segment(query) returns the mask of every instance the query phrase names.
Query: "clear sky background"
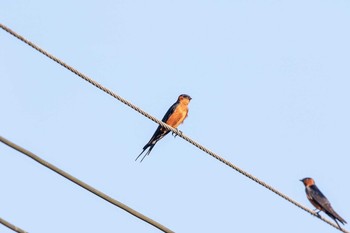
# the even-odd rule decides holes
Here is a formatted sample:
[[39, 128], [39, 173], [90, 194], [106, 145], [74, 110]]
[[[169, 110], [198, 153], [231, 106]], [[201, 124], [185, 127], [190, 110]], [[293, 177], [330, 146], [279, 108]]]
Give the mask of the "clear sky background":
[[[0, 10], [0, 21], [7, 26], [156, 117], [160, 120], [179, 94], [186, 93], [192, 97], [188, 119], [178, 128], [187, 135], [243, 169], [251, 173], [309, 208], [313, 208], [306, 198], [300, 178], [312, 177], [340, 215], [350, 223], [349, 147], [350, 129], [350, 29], [350, 1], [309, 1], [107, 1], [3, 1]], [[0, 99], [1, 103], [0, 134], [109, 195], [177, 232], [338, 232], [337, 230], [289, 203], [199, 150], [179, 137], [174, 139], [170, 134], [157, 144], [151, 154], [140, 164], [134, 160], [157, 128], [156, 124], [94, 87], [13, 37], [1, 29], [0, 34]], [[0, 217], [7, 220], [32, 233], [93, 232], [161, 232], [151, 226], [89, 193], [5, 145], [0, 144], [0, 174], [1, 180]], [[0, 225], [0, 232], [13, 232]]]

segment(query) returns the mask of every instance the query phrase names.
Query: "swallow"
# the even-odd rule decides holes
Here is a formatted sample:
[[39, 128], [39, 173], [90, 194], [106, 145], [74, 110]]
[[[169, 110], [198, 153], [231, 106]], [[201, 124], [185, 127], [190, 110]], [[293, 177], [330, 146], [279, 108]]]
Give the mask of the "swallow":
[[318, 188], [315, 184], [315, 181], [311, 178], [305, 178], [301, 180], [300, 180], [305, 186], [305, 191], [308, 199], [314, 207], [318, 210], [317, 215], [319, 215], [319, 212], [322, 211], [324, 212], [335, 221], [339, 228], [340, 229], [342, 229], [339, 224], [338, 221], [342, 223], [343, 225], [347, 222], [334, 211], [329, 201], [328, 200]]
[[[180, 124], [184, 122], [184, 121], [188, 115], [188, 105], [192, 98], [188, 95], [185, 94], [181, 94], [178, 98], [176, 102], [170, 107], [164, 116], [162, 120], [165, 123], [174, 128], [177, 128]], [[135, 161], [143, 154], [146, 149], [148, 149], [148, 150], [143, 157], [140, 162], [142, 162], [145, 157], [150, 154], [150, 153], [157, 142], [170, 132], [171, 131], [159, 125], [151, 138], [147, 144], [143, 147], [143, 151], [139, 154], [135, 160]]]

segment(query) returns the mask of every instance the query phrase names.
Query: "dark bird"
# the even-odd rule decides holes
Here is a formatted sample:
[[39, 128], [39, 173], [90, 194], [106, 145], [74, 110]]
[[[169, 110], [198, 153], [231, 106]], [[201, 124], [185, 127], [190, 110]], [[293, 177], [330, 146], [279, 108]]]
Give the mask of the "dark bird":
[[305, 178], [299, 181], [301, 181], [305, 185], [305, 189], [306, 193], [308, 199], [316, 209], [318, 209], [317, 215], [319, 215], [319, 212], [322, 211], [324, 212], [335, 221], [339, 228], [340, 230], [341, 228], [338, 222], [338, 221], [342, 223], [343, 225], [347, 222], [334, 211], [329, 201], [328, 200], [322, 193], [315, 184], [314, 180], [311, 178]]
[[[173, 128], [177, 128], [185, 119], [188, 115], [188, 105], [191, 99], [192, 99], [189, 95], [183, 94], [181, 94], [178, 98], [176, 102], [172, 105], [166, 113], [162, 120], [165, 123], [173, 127]], [[139, 154], [135, 160], [136, 161], [147, 148], [148, 150], [143, 157], [140, 162], [142, 162], [145, 157], [150, 154], [150, 153], [157, 142], [170, 132], [170, 130], [168, 130], [160, 125], [159, 125], [155, 132], [147, 144], [143, 147], [143, 151]]]

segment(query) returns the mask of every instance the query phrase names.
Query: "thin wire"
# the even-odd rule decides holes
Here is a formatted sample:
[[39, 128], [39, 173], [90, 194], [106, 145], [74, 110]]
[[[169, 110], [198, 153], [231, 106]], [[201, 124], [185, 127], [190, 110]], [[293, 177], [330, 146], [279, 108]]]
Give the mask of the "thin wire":
[[170, 233], [174, 232], [157, 222], [140, 213], [124, 204], [118, 201], [98, 190], [80, 180], [66, 172], [44, 160], [38, 156], [1, 136], [0, 137], [0, 141], [10, 147], [18, 151], [34, 160], [44, 166], [60, 175], [90, 192], [110, 203], [122, 209], [140, 219], [152, 225], [160, 230], [164, 232]]
[[27, 232], [16, 226], [5, 220], [1, 218], [0, 219], [0, 223], [7, 227], [8, 228], [16, 232], [21, 233], [27, 233]]
[[210, 155], [221, 162], [235, 170], [264, 187], [273, 192], [284, 199], [314, 216], [319, 218], [330, 225], [337, 229], [344, 232], [349, 233], [343, 229], [340, 229], [337, 225], [322, 217], [317, 215], [317, 214], [308, 208], [295, 201], [271, 186], [262, 181], [256, 177], [246, 172], [230, 162], [221, 157], [185, 135], [180, 131], [168, 125], [154, 117], [149, 114], [113, 92], [92, 79], [76, 70], [59, 59], [50, 54], [33, 43], [18, 34], [0, 23], [0, 27], [7, 32], [33, 48], [56, 62], [91, 84], [110, 95], [131, 108], [153, 121], [165, 128], [170, 130], [184, 139], [201, 150]]

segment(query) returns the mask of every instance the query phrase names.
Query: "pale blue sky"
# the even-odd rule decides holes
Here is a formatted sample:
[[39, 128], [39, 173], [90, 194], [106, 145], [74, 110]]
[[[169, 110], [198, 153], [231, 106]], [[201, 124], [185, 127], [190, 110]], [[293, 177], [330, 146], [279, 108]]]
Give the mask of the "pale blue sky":
[[[350, 1], [72, 1], [21, 1], [4, 2], [0, 9], [0, 21], [7, 26], [156, 117], [160, 120], [179, 94], [186, 93], [192, 97], [189, 116], [180, 128], [185, 134], [311, 209], [299, 179], [309, 176], [314, 178], [337, 212], [350, 222], [349, 182], [350, 94]], [[84, 81], [5, 32], [0, 30], [1, 99], [0, 134], [120, 201], [177, 232], [339, 232], [222, 164], [178, 137], [174, 139], [170, 134], [157, 144], [151, 154], [140, 164], [134, 160], [152, 135], [157, 125]], [[2, 184], [0, 216], [32, 233], [93, 232], [160, 232], [153, 227], [98, 198], [2, 144], [0, 148], [0, 173]], [[12, 232], [0, 225], [0, 232]]]

